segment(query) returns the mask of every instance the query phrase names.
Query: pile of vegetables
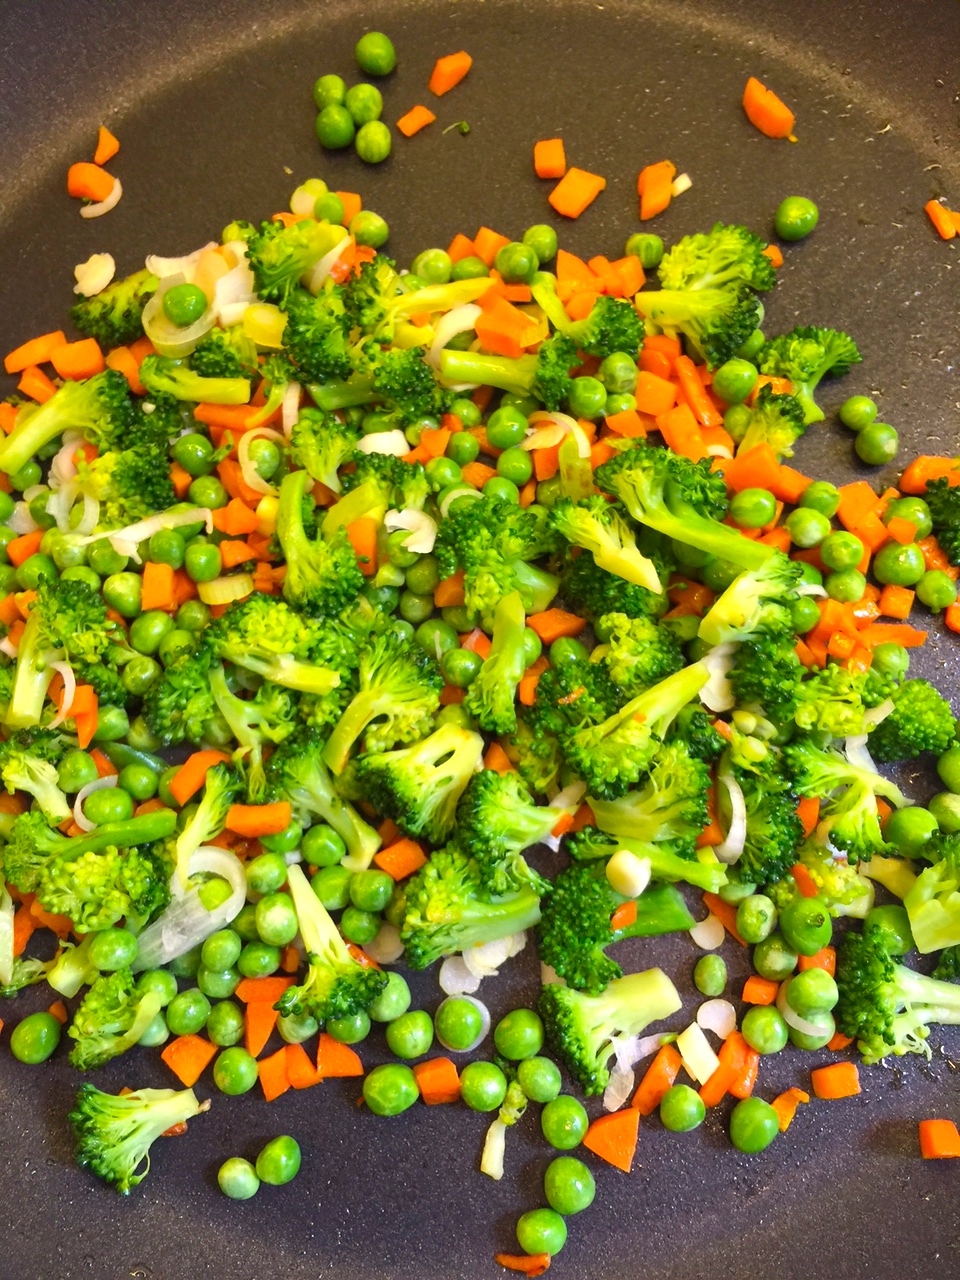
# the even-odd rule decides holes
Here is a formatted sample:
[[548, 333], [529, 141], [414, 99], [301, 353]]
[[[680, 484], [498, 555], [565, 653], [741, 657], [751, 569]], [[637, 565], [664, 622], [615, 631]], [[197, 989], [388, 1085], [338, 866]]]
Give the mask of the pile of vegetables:
[[[10, 1048], [22, 1062], [47, 1061], [66, 1026], [72, 1064], [83, 1072], [154, 1045], [183, 1088], [109, 1095], [84, 1082], [72, 1115], [80, 1162], [125, 1194], [145, 1176], [153, 1141], [208, 1109], [192, 1090], [207, 1070], [226, 1097], [260, 1086], [267, 1100], [334, 1076], [358, 1076], [370, 1111], [397, 1116], [420, 1099], [492, 1113], [481, 1168], [501, 1177], [507, 1130], [536, 1102], [547, 1143], [565, 1153], [580, 1145], [628, 1172], [642, 1115], [684, 1132], [732, 1095], [731, 1141], [742, 1152], [762, 1151], [810, 1096], [798, 1087], [763, 1101], [763, 1055], [824, 1049], [810, 1084], [820, 1099], [859, 1092], [854, 1048], [865, 1063], [930, 1051], [931, 1028], [960, 1021], [960, 747], [950, 703], [908, 665], [928, 631], [909, 622], [919, 605], [960, 631], [960, 463], [917, 458], [894, 490], [813, 480], [790, 465], [796, 441], [825, 417], [820, 386], [861, 361], [853, 338], [825, 327], [765, 335], [761, 296], [774, 288], [780, 254], [747, 228], [720, 224], [665, 249], [656, 235], [633, 236], [621, 259], [577, 259], [542, 225], [513, 242], [487, 228], [418, 254], [406, 272], [382, 251], [388, 227], [312, 180], [269, 222], [231, 222], [218, 242], [178, 260], [157, 259], [74, 306], [75, 342], [59, 331], [30, 340], [5, 358], [19, 388], [0, 405], [0, 781], [0, 997], [46, 982], [57, 998], [12, 1027]], [[565, 1243], [567, 1219], [594, 1199], [591, 1169], [564, 1153], [547, 1170], [546, 1206], [519, 1219], [520, 1255], [497, 1255], [504, 1265], [536, 1275]], [[483, 1058], [491, 1017], [474, 993], [525, 945], [534, 934], [545, 980], [537, 1005], [503, 1017]], [[689, 1011], [663, 969], [623, 974], [619, 940], [689, 932], [701, 1007]], [[301, 1151], [285, 1134], [256, 1163], [227, 1160], [220, 1186], [238, 1199], [296, 1175]], [[870, 399], [855, 394], [839, 410], [864, 462], [887, 462], [898, 446]], [[920, 808], [878, 767], [935, 760], [945, 790]], [[413, 1009], [402, 970], [436, 967], [446, 998], [433, 1013]], [[733, 993], [718, 950], [725, 936], [752, 948], [753, 976]], [[377, 1022], [395, 1059], [367, 1070], [357, 1050]], [[786, 240], [817, 223], [803, 201], [777, 217]], [[924, 1154], [957, 1154], [955, 1129], [923, 1129]], [[603, 1095], [604, 1111], [591, 1122], [559, 1070], [587, 1097]], [[875, 903], [875, 884], [900, 902]]]

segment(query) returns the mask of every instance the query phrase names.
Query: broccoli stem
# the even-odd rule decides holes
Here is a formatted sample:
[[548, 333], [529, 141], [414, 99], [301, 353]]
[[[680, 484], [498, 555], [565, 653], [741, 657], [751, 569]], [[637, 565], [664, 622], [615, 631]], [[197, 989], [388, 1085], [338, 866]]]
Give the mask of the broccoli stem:
[[678, 890], [671, 885], [660, 885], [646, 889], [636, 900], [637, 914], [634, 921], [621, 929], [612, 932], [611, 937], [614, 942], [627, 938], [656, 936], [674, 932], [687, 931], [695, 926], [695, 921]]
[[464, 352], [445, 349], [440, 352], [440, 370], [443, 381], [449, 385], [463, 383], [492, 386], [515, 395], [529, 395], [533, 386], [537, 367], [537, 357], [530, 355], [514, 358], [475, 352]]
[[308, 390], [317, 408], [329, 412], [345, 408], [360, 406], [370, 403], [378, 398], [374, 390], [372, 376], [363, 376], [357, 375], [346, 381], [330, 381], [323, 384], [309, 384]]
[[28, 617], [20, 643], [12, 693], [4, 722], [11, 729], [27, 728], [39, 725], [48, 688], [54, 674], [51, 664], [63, 658], [62, 650], [38, 651], [38, 642], [41, 629], [40, 613], [34, 608]]

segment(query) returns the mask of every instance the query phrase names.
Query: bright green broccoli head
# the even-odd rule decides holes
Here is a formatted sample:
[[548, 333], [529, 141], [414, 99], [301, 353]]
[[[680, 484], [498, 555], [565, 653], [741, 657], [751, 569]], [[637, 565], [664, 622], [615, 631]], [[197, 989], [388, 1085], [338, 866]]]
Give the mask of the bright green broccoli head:
[[793, 395], [772, 393], [768, 385], [764, 385], [760, 390], [738, 442], [738, 454], [745, 454], [759, 445], [769, 445], [778, 458], [793, 457], [793, 444], [805, 432], [804, 409], [799, 400]]
[[578, 658], [544, 670], [538, 680], [534, 705], [526, 711], [527, 722], [535, 732], [558, 735], [567, 730], [598, 723], [613, 715], [624, 701], [620, 689], [613, 682], [606, 664]]
[[72, 810], [58, 782], [57, 765], [67, 745], [57, 733], [41, 729], [22, 729], [0, 744], [0, 777], [9, 794], [22, 790], [32, 796], [46, 819], [54, 826], [70, 818]]
[[930, 683], [921, 679], [909, 679], [891, 693], [894, 710], [872, 730], [869, 740], [870, 752], [876, 760], [883, 763], [914, 759], [926, 750], [938, 755], [945, 751], [954, 739], [957, 724], [947, 701]]
[[134, 342], [143, 335], [142, 314], [145, 306], [155, 292], [159, 282], [156, 276], [144, 269], [110, 284], [96, 295], [82, 299], [70, 309], [70, 317], [81, 334], [95, 339], [104, 351]]
[[599, 618], [595, 625], [598, 636], [602, 636], [605, 642], [595, 651], [593, 657], [602, 659], [614, 684], [620, 687], [627, 697], [632, 697], [679, 670], [683, 664], [682, 649], [676, 635], [665, 626], [660, 626], [648, 617], [632, 618], [622, 613], [609, 613]]
[[211, 649], [203, 645], [193, 653], [185, 655], [170, 664], [148, 690], [143, 703], [143, 716], [152, 733], [165, 745], [175, 745], [185, 741], [192, 743], [200, 742], [217, 709], [209, 681], [209, 672], [212, 660]]
[[668, 290], [692, 290], [711, 289], [742, 282], [757, 291], [768, 291], [775, 285], [775, 272], [769, 257], [764, 252], [766, 244], [761, 238], [742, 226], [716, 223], [710, 232], [685, 236], [666, 252], [657, 270], [662, 287]]
[[363, 584], [363, 577], [355, 553], [344, 528], [338, 528], [329, 537], [321, 535], [313, 540], [308, 536], [303, 524], [303, 503], [309, 477], [305, 470], [289, 472], [281, 482], [277, 518], [277, 535], [286, 563], [283, 591], [285, 600], [315, 617], [333, 617], [356, 599]]
[[79, 492], [90, 496], [100, 503], [97, 529], [114, 529], [126, 527], [174, 505], [176, 496], [169, 472], [169, 462], [166, 447], [154, 444], [147, 444], [120, 451], [108, 451], [89, 462], [83, 461], [78, 464], [76, 483]]
[[557, 787], [559, 775], [564, 763], [559, 741], [554, 733], [534, 725], [530, 713], [532, 708], [526, 713], [518, 712], [517, 729], [503, 740], [504, 749], [528, 787], [537, 795], [545, 795]]
[[283, 304], [288, 318], [283, 334], [283, 344], [287, 355], [299, 371], [301, 381], [322, 383], [349, 377], [353, 367], [349, 341], [351, 323], [344, 304], [344, 290], [328, 278], [316, 296], [303, 289], [290, 291]]
[[70, 1062], [79, 1070], [86, 1071], [100, 1066], [134, 1046], [162, 1006], [162, 997], [157, 991], [139, 992], [131, 971], [124, 969], [100, 976], [92, 984], [74, 1015], [67, 1033], [75, 1042], [70, 1054]]
[[[633, 618], [645, 617], [658, 618], [670, 607], [666, 592], [653, 593], [644, 588], [628, 582], [597, 566], [592, 556], [580, 554], [567, 560], [560, 577], [560, 595], [575, 612], [594, 621], [605, 614], [619, 612]], [[654, 564], [661, 582], [665, 582], [672, 567], [662, 556], [648, 556]]]
[[[806, 841], [799, 850], [795, 861], [806, 869], [817, 890], [817, 896], [825, 902], [832, 916], [864, 918], [874, 903], [874, 884], [858, 872], [858, 864], [849, 862], [844, 858], [834, 856], [829, 849], [812, 841]], [[774, 901], [780, 911], [801, 895], [794, 876], [788, 874], [774, 885], [768, 885], [765, 891]]]
[[661, 583], [655, 563], [640, 552], [633, 532], [622, 509], [595, 494], [576, 503], [566, 498], [556, 503], [551, 512], [552, 524], [568, 542], [590, 552], [597, 566], [629, 582], [645, 588], [656, 595], [662, 593], [665, 584]]
[[796, 598], [796, 587], [801, 575], [800, 566], [777, 550], [759, 568], [742, 572], [714, 602], [702, 619], [698, 636], [705, 644], [714, 645], [753, 638], [758, 632], [793, 633], [790, 609]]
[[828, 328], [809, 326], [796, 328], [789, 333], [768, 341], [760, 351], [757, 362], [761, 372], [768, 375], [788, 379], [793, 385], [793, 394], [802, 406], [806, 425], [823, 420], [824, 414], [814, 400], [814, 394], [820, 381], [826, 376], [838, 377], [847, 373], [852, 365], [860, 362], [862, 358], [854, 341], [846, 333]]
[[511, 771], [501, 774], [489, 769], [484, 769], [470, 781], [459, 803], [457, 811], [457, 840], [464, 853], [475, 860], [484, 889], [491, 895], [500, 895], [529, 886], [542, 895], [549, 884], [521, 857], [523, 850], [546, 839], [564, 816], [572, 816], [572, 810], [547, 806], [538, 806], [518, 773]]
[[256, 346], [244, 331], [241, 323], [228, 328], [215, 327], [197, 344], [189, 359], [191, 369], [201, 377], [222, 378], [250, 378], [257, 374], [259, 369]]
[[216, 378], [203, 376], [192, 369], [188, 363], [157, 355], [148, 355], [141, 364], [139, 375], [148, 395], [170, 397], [179, 401], [200, 402], [227, 405], [241, 405], [249, 402], [251, 391], [250, 379], [244, 377]]
[[589, 799], [597, 826], [615, 837], [625, 837], [646, 842], [670, 841], [692, 856], [696, 840], [708, 822], [707, 798], [710, 782], [709, 766], [694, 756], [682, 742], [663, 743], [657, 752], [649, 771], [640, 788], [614, 800]]
[[729, 675], [730, 684], [738, 705], [742, 707], [759, 707], [775, 722], [788, 722], [793, 714], [804, 669], [796, 653], [795, 638], [791, 632], [758, 632], [738, 644]]
[[830, 738], [838, 738], [861, 734], [864, 730], [863, 717], [865, 708], [862, 697], [863, 677], [838, 664], [831, 663], [803, 680], [796, 688], [794, 718], [800, 729]]
[[732, 358], [758, 326], [759, 309], [756, 297], [747, 284], [731, 283], [723, 286], [695, 288], [663, 288], [653, 291], [643, 291], [635, 296], [635, 305], [642, 318], [657, 331], [676, 337], [682, 337], [695, 355], [713, 368]]
[[599, 296], [587, 316], [577, 321], [570, 320], [552, 285], [537, 282], [532, 289], [534, 300], [541, 306], [555, 329], [584, 352], [602, 359], [614, 353], [622, 353], [636, 357], [643, 337], [643, 327], [631, 300]]
[[401, 427], [410, 425], [426, 417], [438, 419], [446, 411], [454, 396], [438, 384], [431, 367], [425, 359], [425, 349], [420, 347], [405, 349], [396, 348], [380, 352], [370, 358], [372, 386], [376, 396]]
[[77, 838], [44, 864], [37, 877], [36, 896], [49, 913], [68, 917], [80, 933], [111, 927], [123, 919], [143, 925], [160, 913], [170, 902], [169, 883], [171, 868], [166, 858], [151, 847], [121, 849], [111, 846], [99, 850], [85, 849], [83, 838]]
[[418, 462], [411, 463], [393, 455], [376, 453], [368, 454], [356, 453], [354, 457], [355, 468], [341, 477], [343, 489], [349, 492], [362, 485], [373, 487], [376, 496], [372, 504], [399, 510], [408, 509], [422, 510], [430, 493], [430, 487], [423, 465]]
[[35, 892], [40, 873], [48, 861], [66, 845], [66, 838], [50, 827], [42, 813], [34, 810], [19, 815], [15, 820], [9, 833], [7, 842], [0, 850], [0, 871], [7, 882], [23, 894]]
[[317, 410], [303, 409], [300, 413], [291, 433], [290, 454], [294, 462], [305, 470], [313, 480], [323, 484], [336, 493], [341, 492], [342, 484], [338, 472], [340, 467], [353, 458], [361, 433], [332, 415]]
[[951, 484], [951, 477], [942, 477], [927, 482], [924, 497], [929, 509], [937, 542], [952, 564], [960, 564], [960, 486]]
[[117, 370], [108, 369], [84, 381], [67, 381], [42, 405], [29, 413], [20, 413], [14, 431], [0, 443], [0, 469], [12, 476], [40, 451], [68, 429], [78, 432], [88, 441], [103, 450], [127, 443], [138, 415], [131, 400], [127, 378]]
[[253, 273], [256, 291], [263, 301], [284, 304], [307, 272], [342, 239], [341, 229], [307, 218], [285, 227], [280, 221], [263, 222], [247, 240], [247, 262]]

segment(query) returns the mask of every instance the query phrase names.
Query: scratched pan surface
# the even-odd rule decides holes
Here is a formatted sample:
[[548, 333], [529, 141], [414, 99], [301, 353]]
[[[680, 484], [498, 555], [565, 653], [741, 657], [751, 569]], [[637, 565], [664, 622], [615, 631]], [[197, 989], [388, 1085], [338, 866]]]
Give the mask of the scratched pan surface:
[[[608, 189], [578, 223], [560, 227], [562, 243], [576, 252], [616, 254], [636, 224], [635, 174], [642, 164], [669, 155], [694, 185], [656, 225], [668, 240], [725, 218], [767, 231], [778, 200], [796, 192], [818, 200], [822, 225], [810, 240], [790, 250], [777, 295], [768, 301], [768, 332], [814, 321], [846, 328], [860, 341], [865, 362], [842, 388], [824, 388], [828, 407], [853, 390], [880, 394], [883, 417], [899, 427], [906, 451], [957, 450], [957, 250], [936, 240], [920, 210], [931, 194], [960, 199], [957, 50], [960, 46], [960, 6], [951, 1], [648, 3], [557, 2], [277, 3], [109, 0], [6, 2], [0, 5], [3, 53], [0, 112], [0, 350], [61, 324], [71, 298], [72, 266], [94, 251], [111, 250], [125, 274], [149, 251], [176, 255], [204, 242], [234, 216], [268, 217], [298, 181], [320, 173], [337, 189], [355, 189], [391, 222], [391, 250], [401, 259], [485, 223], [513, 235], [549, 215], [544, 188], [531, 176], [531, 142], [562, 132], [570, 161], [608, 176]], [[490, 1255], [512, 1247], [517, 1213], [538, 1205], [547, 1158], [533, 1109], [508, 1139], [507, 1176], [496, 1185], [476, 1172], [485, 1119], [460, 1108], [417, 1109], [387, 1122], [356, 1108], [356, 1084], [336, 1081], [273, 1103], [220, 1097], [179, 1141], [159, 1144], [150, 1178], [125, 1202], [73, 1166], [65, 1119], [77, 1081], [61, 1050], [47, 1067], [23, 1068], [0, 1045], [0, 1277], [4, 1280], [285, 1276], [285, 1280], [457, 1280], [497, 1274]], [[596, 1204], [574, 1222], [556, 1273], [592, 1280], [686, 1280], [954, 1274], [960, 1229], [952, 1168], [917, 1158], [916, 1120], [960, 1111], [949, 1051], [867, 1072], [861, 1098], [804, 1109], [788, 1135], [758, 1157], [736, 1155], [716, 1114], [694, 1135], [668, 1136], [655, 1120], [644, 1122], [633, 1175], [599, 1166]], [[351, 75], [353, 42], [365, 28], [385, 28], [397, 43], [401, 66], [384, 87], [389, 121], [420, 100], [435, 55], [464, 47], [476, 58], [469, 80], [437, 105], [439, 123], [373, 170], [349, 155], [323, 156], [313, 140], [310, 83], [324, 71]], [[252, 1155], [277, 1131], [297, 1135], [305, 1153], [299, 1180], [239, 1206], [218, 1194], [214, 1171], [228, 1154]], [[126, 194], [107, 219], [85, 223], [62, 191], [67, 163], [87, 157], [98, 122], [112, 125], [124, 144], [114, 165]], [[798, 144], [768, 142], [747, 125], [737, 104], [747, 74], [769, 81], [798, 112]], [[859, 475], [847, 436], [830, 420], [801, 442], [798, 466], [839, 482]], [[155, 1051], [143, 1050], [99, 1073], [102, 1088], [170, 1083]], [[496, 1015], [536, 995], [537, 963], [529, 952], [486, 995]], [[786, 1054], [762, 1064], [761, 1094], [804, 1083], [824, 1055]], [[661, 961], [688, 991], [693, 949], [681, 940], [628, 952], [628, 968]], [[955, 668], [946, 644], [930, 646], [925, 669], [949, 692]], [[2, 1014], [15, 1018], [49, 998], [29, 991]], [[417, 979], [415, 997], [429, 1009], [437, 1002], [434, 979]], [[933, 786], [919, 771], [906, 780], [921, 801]], [[473, 126], [468, 137], [440, 129], [464, 117]], [[383, 1052], [378, 1033], [362, 1050], [370, 1062]], [[734, 986], [742, 977], [742, 956], [729, 955]]]

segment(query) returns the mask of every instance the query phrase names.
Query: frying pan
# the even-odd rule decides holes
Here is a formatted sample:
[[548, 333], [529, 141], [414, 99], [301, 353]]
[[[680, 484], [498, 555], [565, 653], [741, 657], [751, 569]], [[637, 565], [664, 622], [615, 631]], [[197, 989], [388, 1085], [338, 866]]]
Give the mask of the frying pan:
[[[514, 236], [550, 213], [529, 161], [533, 140], [563, 133], [569, 161], [608, 176], [608, 188], [581, 221], [560, 227], [562, 243], [577, 253], [617, 255], [636, 224], [635, 175], [640, 165], [669, 155], [694, 184], [655, 226], [668, 241], [724, 218], [769, 234], [772, 212], [785, 194], [807, 194], [820, 204], [821, 227], [788, 254], [766, 321], [769, 333], [803, 322], [842, 326], [858, 338], [865, 363], [822, 397], [829, 409], [854, 390], [876, 395], [908, 452], [955, 451], [958, 431], [956, 248], [937, 239], [920, 211], [931, 195], [960, 199], [957, 53], [960, 48], [960, 7], [951, 0], [741, 2], [494, 0], [292, 3], [111, 0], [4, 0], [0, 111], [0, 349], [61, 325], [71, 300], [72, 266], [94, 251], [113, 251], [121, 274], [139, 267], [146, 252], [181, 254], [204, 242], [232, 217], [268, 217], [305, 177], [320, 174], [336, 189], [356, 189], [391, 222], [390, 250], [401, 260], [485, 223]], [[78, 1079], [61, 1052], [46, 1067], [22, 1068], [4, 1048], [0, 1057], [0, 1274], [4, 1280], [285, 1276], [286, 1280], [458, 1280], [499, 1274], [490, 1255], [512, 1247], [515, 1217], [541, 1202], [546, 1152], [533, 1109], [508, 1136], [507, 1176], [497, 1185], [476, 1172], [485, 1120], [459, 1107], [421, 1108], [385, 1121], [356, 1108], [356, 1083], [332, 1082], [274, 1103], [217, 1096], [184, 1138], [158, 1145], [150, 1178], [125, 1202], [73, 1165], [66, 1118]], [[632, 1175], [597, 1166], [598, 1199], [571, 1227], [556, 1274], [611, 1280], [642, 1272], [653, 1280], [955, 1275], [959, 1227], [953, 1168], [917, 1157], [917, 1119], [960, 1112], [953, 1053], [960, 1039], [948, 1032], [932, 1058], [867, 1069], [860, 1098], [805, 1107], [789, 1132], [758, 1157], [734, 1153], [717, 1114], [694, 1134], [675, 1136], [645, 1121]], [[384, 87], [389, 121], [420, 99], [435, 56], [466, 47], [476, 59], [468, 80], [437, 106], [439, 122], [373, 170], [350, 154], [322, 155], [313, 138], [310, 84], [327, 70], [351, 76], [353, 42], [367, 28], [387, 30], [399, 48], [399, 69]], [[238, 1205], [216, 1191], [215, 1169], [230, 1154], [251, 1155], [278, 1131], [300, 1138], [305, 1164], [297, 1181]], [[99, 122], [118, 133], [124, 200], [106, 219], [85, 223], [63, 191], [66, 165], [89, 156]], [[768, 142], [747, 125], [737, 104], [748, 73], [767, 81], [796, 109], [798, 144]], [[801, 441], [797, 466], [840, 483], [870, 472], [853, 461], [849, 438], [830, 416]], [[482, 992], [496, 1016], [536, 996], [538, 967], [531, 948]], [[171, 1083], [155, 1052], [143, 1050], [97, 1073], [103, 1089]], [[825, 1055], [789, 1052], [762, 1063], [761, 1096], [800, 1084]], [[687, 939], [626, 949], [626, 969], [660, 962], [683, 983], [694, 961]], [[931, 643], [919, 668], [951, 693], [956, 666], [946, 642]], [[934, 782], [916, 768], [903, 781], [922, 803]], [[435, 1007], [435, 978], [416, 976], [415, 1001]], [[46, 1002], [35, 990], [22, 994], [10, 1020]], [[383, 1053], [377, 1033], [362, 1049], [371, 1064]], [[728, 948], [734, 991], [745, 961]], [[471, 133], [440, 131], [465, 118]]]

